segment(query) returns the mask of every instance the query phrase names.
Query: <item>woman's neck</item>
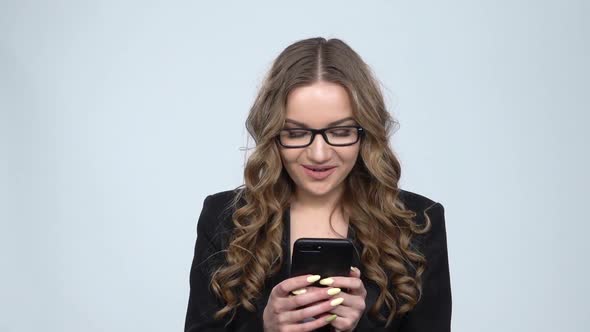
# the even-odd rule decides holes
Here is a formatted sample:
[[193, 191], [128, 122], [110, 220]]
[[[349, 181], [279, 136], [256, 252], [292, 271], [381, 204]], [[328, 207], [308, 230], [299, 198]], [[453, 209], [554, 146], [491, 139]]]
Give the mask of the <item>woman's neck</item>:
[[296, 190], [296, 191], [291, 201], [291, 208], [294, 209], [313, 210], [332, 211], [336, 209], [341, 203], [342, 193], [343, 190], [339, 189], [326, 195], [320, 196], [311, 195], [300, 190]]

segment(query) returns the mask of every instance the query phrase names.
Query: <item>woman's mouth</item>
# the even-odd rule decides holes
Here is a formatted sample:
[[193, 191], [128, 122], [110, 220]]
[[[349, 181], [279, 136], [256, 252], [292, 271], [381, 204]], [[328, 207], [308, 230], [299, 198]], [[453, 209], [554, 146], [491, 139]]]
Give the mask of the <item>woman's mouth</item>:
[[330, 175], [335, 171], [336, 166], [318, 166], [306, 165], [302, 165], [304, 169], [304, 172], [310, 177], [316, 180], [322, 180], [326, 178]]

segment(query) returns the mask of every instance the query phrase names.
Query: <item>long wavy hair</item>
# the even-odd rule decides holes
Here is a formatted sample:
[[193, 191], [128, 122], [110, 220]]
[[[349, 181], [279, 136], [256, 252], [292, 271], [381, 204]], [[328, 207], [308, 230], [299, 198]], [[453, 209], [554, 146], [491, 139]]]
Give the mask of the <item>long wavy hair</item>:
[[[230, 314], [232, 318], [239, 306], [249, 311], [255, 311], [254, 300], [260, 295], [266, 280], [279, 271], [282, 264], [282, 251], [283, 213], [288, 206], [296, 186], [283, 167], [276, 138], [284, 123], [288, 93], [296, 88], [323, 81], [339, 84], [348, 91], [353, 108], [353, 118], [365, 129], [357, 162], [345, 180], [344, 194], [341, 203], [349, 217], [349, 222], [361, 247], [360, 256], [364, 276], [374, 282], [381, 289], [376, 301], [369, 310], [369, 314], [390, 324], [395, 317], [411, 310], [419, 301], [422, 291], [421, 276], [425, 269], [425, 257], [411, 246], [412, 235], [426, 233], [430, 227], [430, 220], [424, 212], [426, 223], [421, 228], [414, 219], [416, 213], [406, 209], [399, 198], [398, 182], [401, 174], [400, 163], [389, 146], [389, 136], [396, 123], [386, 109], [380, 88], [370, 68], [352, 48], [339, 39], [310, 38], [293, 43], [281, 52], [264, 79], [247, 118], [246, 127], [256, 144], [255, 150], [247, 160], [244, 172], [244, 183], [233, 201], [232, 220], [235, 226], [225, 253], [225, 263], [213, 272], [211, 287], [215, 294], [226, 305], [214, 315], [218, 319]], [[385, 317], [379, 313], [384, 305], [390, 313]]]

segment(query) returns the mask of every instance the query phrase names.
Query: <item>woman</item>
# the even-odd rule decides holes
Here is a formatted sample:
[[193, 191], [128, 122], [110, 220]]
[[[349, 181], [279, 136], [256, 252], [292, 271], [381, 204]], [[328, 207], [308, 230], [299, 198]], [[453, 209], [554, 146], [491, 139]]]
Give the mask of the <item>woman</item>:
[[[231, 191], [220, 192], [206, 198], [198, 221], [195, 254], [190, 274], [190, 294], [184, 331], [309, 331], [321, 329], [340, 331], [450, 331], [451, 296], [443, 205], [423, 196], [398, 188], [400, 164], [389, 146], [388, 139], [394, 122], [387, 111], [379, 87], [369, 68], [347, 44], [337, 39], [312, 38], [289, 45], [274, 62], [251, 109], [246, 125], [257, 146], [247, 162], [244, 173], [245, 184]], [[356, 254], [348, 277], [306, 275], [289, 279], [289, 267], [293, 243], [300, 237], [348, 238], [355, 244]], [[321, 277], [326, 288], [308, 286]]]

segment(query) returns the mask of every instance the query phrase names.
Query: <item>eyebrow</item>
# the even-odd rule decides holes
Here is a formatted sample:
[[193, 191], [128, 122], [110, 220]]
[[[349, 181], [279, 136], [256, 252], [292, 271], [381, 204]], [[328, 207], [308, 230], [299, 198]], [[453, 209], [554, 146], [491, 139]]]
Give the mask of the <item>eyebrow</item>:
[[[332, 122], [327, 125], [328, 127], [337, 125], [351, 120], [354, 120], [354, 118], [350, 117], [348, 117], [346, 118]], [[310, 127], [305, 124], [291, 119], [286, 119], [285, 121], [286, 123], [290, 123], [301, 126], [302, 127], [308, 128]]]

